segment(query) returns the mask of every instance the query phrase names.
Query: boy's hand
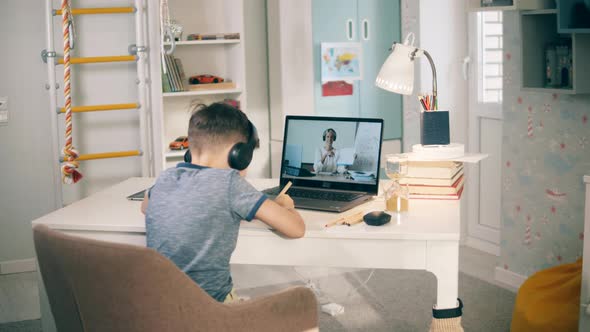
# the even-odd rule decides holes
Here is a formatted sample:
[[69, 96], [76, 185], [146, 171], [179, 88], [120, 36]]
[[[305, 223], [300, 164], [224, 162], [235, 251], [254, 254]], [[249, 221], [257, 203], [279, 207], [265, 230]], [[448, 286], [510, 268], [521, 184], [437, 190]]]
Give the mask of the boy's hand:
[[274, 201], [281, 206], [289, 210], [294, 210], [295, 208], [294, 203], [292, 199], [289, 195], [285, 194], [283, 194], [278, 196], [277, 196]]

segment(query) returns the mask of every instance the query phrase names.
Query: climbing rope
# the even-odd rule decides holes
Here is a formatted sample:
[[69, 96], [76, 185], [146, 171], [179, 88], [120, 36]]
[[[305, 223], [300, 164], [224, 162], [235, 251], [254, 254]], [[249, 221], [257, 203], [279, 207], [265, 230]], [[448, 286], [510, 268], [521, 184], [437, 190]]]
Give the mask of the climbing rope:
[[76, 183], [82, 178], [82, 174], [76, 170], [80, 164], [76, 160], [78, 156], [78, 152], [74, 149], [72, 141], [72, 111], [71, 102], [70, 71], [70, 47], [73, 44], [70, 40], [70, 32], [72, 32], [72, 42], [73, 40], [73, 21], [71, 11], [71, 5], [70, 0], [62, 0], [62, 21], [64, 49], [64, 82], [65, 112], [65, 145], [63, 149], [64, 159], [62, 166], [62, 179], [63, 183], [68, 184]]

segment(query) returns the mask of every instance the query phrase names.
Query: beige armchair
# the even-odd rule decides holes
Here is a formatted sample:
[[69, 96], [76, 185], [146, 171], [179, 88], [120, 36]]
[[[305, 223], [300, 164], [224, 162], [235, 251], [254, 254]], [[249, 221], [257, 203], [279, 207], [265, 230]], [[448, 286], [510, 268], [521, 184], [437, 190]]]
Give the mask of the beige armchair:
[[66, 235], [38, 224], [34, 229], [34, 240], [40, 269], [58, 331], [123, 331], [128, 332], [173, 331], [315, 331], [318, 326], [318, 310], [317, 301], [312, 291], [303, 287], [295, 287], [272, 295], [234, 304], [223, 304], [214, 300], [170, 261], [152, 249], [142, 247], [104, 242]]

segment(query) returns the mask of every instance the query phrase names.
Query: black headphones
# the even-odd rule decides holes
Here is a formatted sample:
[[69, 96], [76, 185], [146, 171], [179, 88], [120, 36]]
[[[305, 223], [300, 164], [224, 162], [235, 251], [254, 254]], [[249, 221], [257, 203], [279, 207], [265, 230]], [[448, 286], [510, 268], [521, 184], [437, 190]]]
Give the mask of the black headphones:
[[[252, 160], [254, 149], [259, 146], [259, 139], [258, 134], [256, 128], [252, 122], [248, 120], [249, 134], [248, 141], [236, 143], [230, 150], [228, 157], [228, 163], [231, 168], [242, 171], [248, 167]], [[184, 155], [184, 161], [189, 163], [193, 160], [190, 151], [191, 150], [187, 150]]]
[[323, 133], [323, 136], [322, 137], [324, 142], [326, 140], [326, 136], [329, 131], [332, 131], [334, 135], [333, 136], [333, 141], [336, 141], [337, 135], [335, 130], [331, 128], [326, 129]]

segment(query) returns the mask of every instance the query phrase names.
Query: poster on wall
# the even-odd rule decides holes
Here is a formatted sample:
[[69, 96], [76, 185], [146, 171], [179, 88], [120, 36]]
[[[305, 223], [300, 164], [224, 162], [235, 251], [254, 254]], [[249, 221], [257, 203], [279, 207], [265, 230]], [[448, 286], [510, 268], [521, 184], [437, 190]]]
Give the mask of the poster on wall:
[[362, 69], [361, 64], [362, 48], [360, 43], [321, 43], [321, 78], [322, 82], [337, 81], [347, 80], [348, 81], [362, 79]]
[[349, 83], [345, 81], [331, 81], [322, 83], [322, 97], [339, 96], [353, 95], [353, 84]]

